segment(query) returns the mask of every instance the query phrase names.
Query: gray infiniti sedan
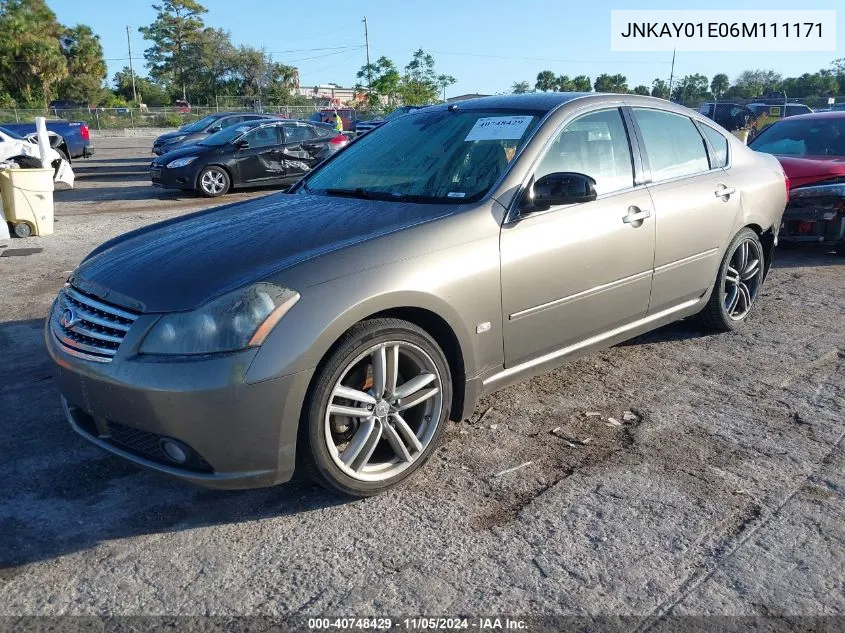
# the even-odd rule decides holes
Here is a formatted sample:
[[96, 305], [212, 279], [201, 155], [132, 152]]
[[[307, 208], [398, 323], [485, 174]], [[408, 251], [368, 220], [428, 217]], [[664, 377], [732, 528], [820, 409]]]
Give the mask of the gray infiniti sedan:
[[199, 484], [223, 488], [268, 486], [289, 480], [296, 469], [328, 487], [355, 496], [373, 495], [399, 484], [427, 461], [451, 419], [467, 418], [482, 395], [681, 318], [696, 316], [705, 327], [725, 331], [740, 327], [752, 312], [771, 262], [788, 190], [777, 158], [752, 151], [700, 114], [661, 100], [630, 95], [552, 93], [492, 97], [427, 108], [389, 122], [349, 145], [298, 182], [290, 192], [226, 206], [144, 227], [104, 243], [83, 260], [55, 300], [45, 335], [70, 425], [90, 442], [137, 464]]

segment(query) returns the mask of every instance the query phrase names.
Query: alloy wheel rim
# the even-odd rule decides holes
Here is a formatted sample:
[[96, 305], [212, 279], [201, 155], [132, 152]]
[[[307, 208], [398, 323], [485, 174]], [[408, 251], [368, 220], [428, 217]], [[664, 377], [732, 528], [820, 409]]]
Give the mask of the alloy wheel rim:
[[390, 341], [372, 346], [347, 364], [334, 386], [324, 416], [326, 445], [334, 464], [346, 475], [359, 481], [375, 482], [388, 480], [410, 467], [423, 455], [435, 434], [442, 412], [442, 384], [440, 374], [432, 358], [418, 346], [403, 341]]
[[201, 184], [206, 193], [217, 194], [223, 191], [225, 184], [223, 174], [215, 171], [208, 171], [203, 174]]
[[740, 242], [730, 257], [726, 271], [723, 292], [723, 304], [729, 318], [736, 321], [742, 320], [748, 314], [755, 300], [761, 284], [763, 271], [763, 256], [761, 247], [757, 241], [749, 238]]

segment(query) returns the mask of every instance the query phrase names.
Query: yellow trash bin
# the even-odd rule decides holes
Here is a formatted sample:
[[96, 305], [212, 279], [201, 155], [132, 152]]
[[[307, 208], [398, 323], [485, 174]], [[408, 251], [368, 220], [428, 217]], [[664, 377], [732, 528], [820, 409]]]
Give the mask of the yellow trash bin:
[[53, 233], [54, 213], [53, 196], [54, 186], [53, 181], [54, 169], [0, 169], [0, 187], [5, 217], [13, 226], [15, 234], [21, 237], [49, 235]]

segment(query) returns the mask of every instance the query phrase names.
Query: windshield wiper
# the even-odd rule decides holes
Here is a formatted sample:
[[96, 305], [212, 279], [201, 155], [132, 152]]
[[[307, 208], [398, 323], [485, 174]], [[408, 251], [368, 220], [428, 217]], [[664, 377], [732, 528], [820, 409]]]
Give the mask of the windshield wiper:
[[367, 190], [363, 188], [360, 187], [352, 189], [329, 188], [322, 191], [327, 195], [374, 200], [402, 201], [407, 199], [407, 195], [380, 191]]

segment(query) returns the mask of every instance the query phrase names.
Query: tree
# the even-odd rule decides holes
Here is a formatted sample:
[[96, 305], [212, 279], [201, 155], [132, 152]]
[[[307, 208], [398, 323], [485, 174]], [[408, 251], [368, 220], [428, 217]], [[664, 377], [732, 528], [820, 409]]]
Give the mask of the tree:
[[[381, 56], [374, 62], [364, 66], [359, 70], [356, 76], [359, 80], [355, 87], [357, 91], [366, 94], [369, 107], [377, 109], [380, 105], [380, 95], [387, 97], [388, 105], [393, 106], [397, 101], [402, 78], [394, 62], [385, 56]], [[361, 80], [368, 80], [368, 85], [362, 85]]]
[[445, 92], [446, 88], [450, 86], [455, 84], [457, 80], [454, 76], [443, 74], [437, 76], [436, 82], [438, 89], [438, 94], [443, 94], [443, 100], [446, 100]]
[[663, 79], [655, 78], [652, 83], [651, 96], [663, 99], [669, 99], [669, 91], [667, 83]]
[[432, 55], [427, 53], [423, 49], [419, 49], [414, 53], [410, 62], [406, 65], [404, 74], [400, 83], [399, 92], [403, 103], [407, 105], [423, 105], [437, 100], [440, 93], [441, 88], [454, 82], [454, 78], [447, 75], [438, 75], [435, 70], [435, 61]]
[[[159, 84], [145, 77], [135, 76], [135, 86], [139, 102], [152, 106], [162, 106], [171, 104], [171, 99], [165, 88]], [[125, 66], [122, 70], [115, 73], [112, 82], [114, 86], [114, 93], [126, 102], [130, 102], [133, 98], [132, 79], [129, 66]]]
[[727, 75], [723, 73], [714, 75], [710, 83], [710, 89], [716, 99], [720, 99], [725, 92], [730, 87], [730, 83]]
[[684, 76], [673, 89], [672, 95], [672, 99], [677, 102], [688, 105], [697, 105], [697, 102], [702, 100], [707, 92], [709, 84], [706, 76], [698, 73]]
[[594, 83], [594, 88], [596, 92], [618, 93], [628, 93], [627, 78], [623, 75], [619, 74], [613, 75], [603, 74], [598, 76]]
[[782, 75], [772, 70], [757, 70], [744, 70], [737, 78], [734, 84], [750, 96], [759, 96], [781, 90]]
[[572, 90], [579, 92], [592, 92], [592, 85], [591, 81], [589, 77], [585, 75], [578, 75], [572, 79]]
[[644, 85], [637, 85], [633, 90], [634, 94], [647, 96], [651, 93], [648, 87]]
[[91, 104], [97, 104], [101, 96], [102, 85], [107, 73], [106, 63], [103, 58], [103, 52], [99, 36], [93, 33], [92, 29], [86, 25], [78, 25], [72, 28], [65, 28], [60, 38], [60, 46], [67, 63], [68, 75], [58, 86], [58, 92], [61, 98]]
[[561, 75], [557, 77], [555, 88], [557, 91], [564, 92], [570, 92], [574, 91], [574, 87], [571, 79], [566, 75]]
[[549, 70], [544, 70], [539, 72], [536, 79], [535, 88], [538, 91], [546, 92], [555, 90], [557, 86], [557, 78], [553, 72]]
[[202, 15], [208, 10], [194, 0], [163, 0], [161, 4], [152, 6], [157, 12], [156, 18], [151, 25], [139, 28], [140, 33], [153, 44], [144, 53], [151, 76], [156, 79], [181, 85], [182, 97], [187, 100], [187, 71], [191, 68], [190, 63], [191, 57], [197, 55], [191, 49], [196, 47], [203, 28]]
[[531, 91], [530, 85], [528, 81], [521, 81], [517, 82], [514, 82], [511, 87], [511, 94], [522, 94], [527, 93]]
[[67, 62], [60, 45], [60, 39], [64, 28], [59, 24], [53, 11], [48, 8], [44, 0], [0, 0], [0, 93], [9, 94], [9, 100], [21, 106], [39, 101], [45, 104], [53, 95], [53, 87], [68, 75]]

